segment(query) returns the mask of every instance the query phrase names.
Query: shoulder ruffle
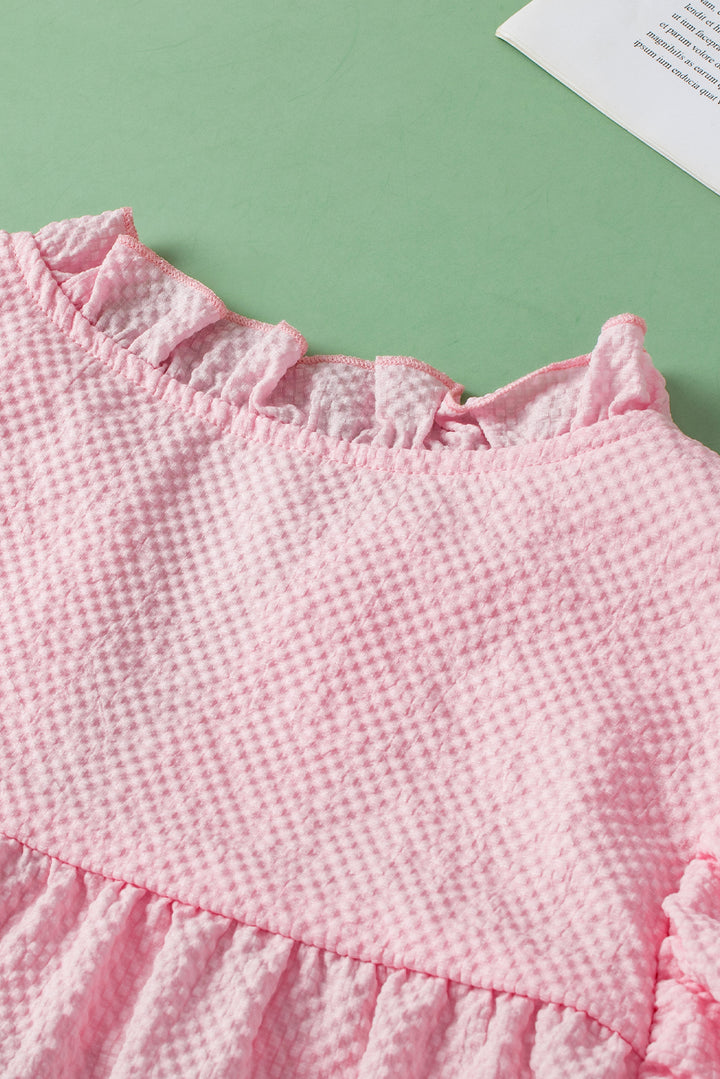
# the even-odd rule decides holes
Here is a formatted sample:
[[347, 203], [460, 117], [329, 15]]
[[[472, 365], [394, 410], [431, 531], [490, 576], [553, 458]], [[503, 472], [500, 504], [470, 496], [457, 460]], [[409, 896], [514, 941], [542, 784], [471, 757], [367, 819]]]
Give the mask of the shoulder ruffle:
[[693, 1079], [715, 1079], [720, 1073], [720, 832], [716, 824], [706, 829], [696, 853], [684, 869], [677, 891], [667, 896], [662, 905], [667, 921], [667, 932], [659, 947], [654, 1013], [647, 1050], [648, 1075], [686, 1076]]

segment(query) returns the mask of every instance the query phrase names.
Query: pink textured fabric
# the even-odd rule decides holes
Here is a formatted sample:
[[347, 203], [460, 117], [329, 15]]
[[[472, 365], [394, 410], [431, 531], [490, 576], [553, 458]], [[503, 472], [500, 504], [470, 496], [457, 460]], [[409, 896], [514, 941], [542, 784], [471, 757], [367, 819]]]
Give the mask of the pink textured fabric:
[[5, 1079], [84, 1077], [335, 1079], [711, 1079], [720, 1073], [720, 457], [672, 421], [665, 382], [645, 350], [643, 319], [624, 314], [607, 320], [591, 353], [545, 366], [487, 395], [460, 402], [463, 386], [412, 357], [313, 356], [296, 328], [242, 317], [139, 241], [128, 207], [47, 224], [36, 232], [0, 232], [0, 831], [0, 1071]]

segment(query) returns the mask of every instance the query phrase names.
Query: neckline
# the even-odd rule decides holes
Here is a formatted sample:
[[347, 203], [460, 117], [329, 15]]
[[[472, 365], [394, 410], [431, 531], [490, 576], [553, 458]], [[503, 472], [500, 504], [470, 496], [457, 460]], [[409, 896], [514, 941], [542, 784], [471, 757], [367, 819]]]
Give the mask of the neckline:
[[[379, 445], [367, 442], [357, 442], [257, 412], [250, 412], [184, 383], [117, 341], [82, 313], [65, 292], [45, 258], [36, 234], [28, 231], [10, 233], [0, 232], [9, 243], [26, 289], [63, 334], [135, 384], [147, 389], [164, 404], [209, 422], [241, 440], [249, 440], [284, 447], [356, 466], [379, 470], [449, 475], [503, 471], [558, 461], [643, 433], [659, 425], [673, 427], [664, 380], [644, 352], [654, 383], [652, 400], [638, 407], [592, 420], [586, 424], [536, 440], [506, 445], [467, 448]], [[139, 239], [131, 207], [105, 213], [122, 214], [124, 229], [115, 239], [139, 254], [179, 284], [196, 290], [203, 300], [231, 322], [257, 328], [286, 341], [295, 352], [295, 362], [314, 363], [325, 361], [371, 368], [379, 364], [397, 364], [436, 379], [447, 390], [441, 404], [450, 412], [471, 423], [473, 414], [520, 387], [529, 387], [548, 373], [572, 367], [589, 369], [595, 352], [545, 364], [481, 396], [469, 397], [462, 406], [458, 401], [465, 387], [431, 365], [410, 356], [379, 356], [372, 361], [342, 354], [308, 354], [305, 335], [285, 320], [273, 325], [231, 311], [208, 286], [177, 268]], [[604, 322], [597, 345], [615, 328], [636, 327], [645, 335], [645, 321], [633, 314], [621, 314]]]

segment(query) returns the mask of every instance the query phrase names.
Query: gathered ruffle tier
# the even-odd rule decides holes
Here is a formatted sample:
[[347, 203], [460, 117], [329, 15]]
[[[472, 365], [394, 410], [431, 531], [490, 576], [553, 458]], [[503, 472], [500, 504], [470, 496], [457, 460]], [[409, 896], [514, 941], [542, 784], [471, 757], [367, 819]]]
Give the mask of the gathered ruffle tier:
[[390, 449], [481, 451], [541, 442], [629, 413], [657, 412], [670, 416], [664, 380], [643, 347], [645, 322], [632, 314], [607, 320], [593, 353], [548, 364], [488, 394], [461, 402], [465, 386], [413, 356], [378, 355], [374, 361], [343, 355], [308, 355], [305, 336], [284, 320], [272, 325], [234, 313], [206, 286], [176, 269], [139, 240], [130, 207], [44, 225], [34, 236], [44, 262], [76, 310], [103, 335], [206, 400], [219, 399], [247, 417], [261, 416], [352, 443]]
[[564, 1079], [716, 1079], [720, 1057], [720, 864], [713, 853], [700, 854], [686, 869], [678, 892], [663, 903], [670, 925], [660, 950], [654, 1019], [644, 1060], [620, 1036], [574, 1008], [347, 957], [202, 910], [127, 883], [83, 870], [0, 836], [0, 1013], [23, 1018], [0, 1037], [0, 1063], [5, 1079], [68, 1079], [84, 1075], [104, 1079], [207, 1077], [223, 1079]]
[[124, 1077], [246, 1079], [461, 1079], [532, 1076], [553, 1079], [565, 1074], [582, 1079], [636, 1075], [636, 1054], [622, 1038], [583, 1013], [564, 1006], [363, 961], [304, 944], [75, 867], [6, 838], [0, 840], [1, 909], [0, 924], [0, 1008], [24, 1019], [0, 1039], [0, 1060], [3, 1077]]

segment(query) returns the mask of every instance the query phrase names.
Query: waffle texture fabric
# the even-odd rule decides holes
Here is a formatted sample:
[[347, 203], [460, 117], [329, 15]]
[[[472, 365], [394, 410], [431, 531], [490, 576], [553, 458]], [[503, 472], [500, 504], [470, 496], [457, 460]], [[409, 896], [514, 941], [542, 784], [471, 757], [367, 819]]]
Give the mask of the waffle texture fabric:
[[0, 234], [0, 1071], [5, 1079], [141, 1076], [172, 1079], [710, 1079], [720, 1072], [720, 456], [682, 432], [671, 418], [665, 381], [644, 348], [645, 323], [630, 313], [608, 319], [591, 353], [544, 366], [487, 395], [460, 402], [463, 386], [412, 356], [311, 356], [298, 329], [238, 316], [206, 286], [172, 266], [139, 239], [129, 206]]

